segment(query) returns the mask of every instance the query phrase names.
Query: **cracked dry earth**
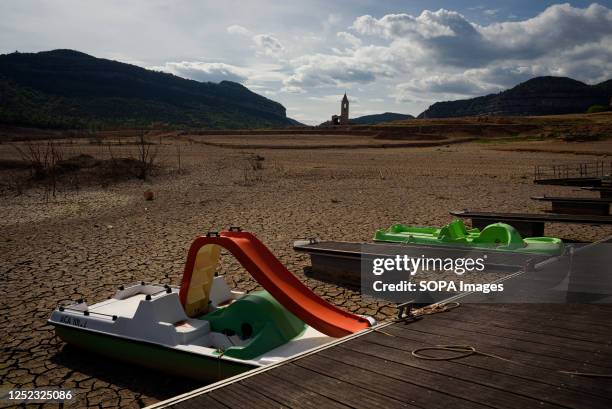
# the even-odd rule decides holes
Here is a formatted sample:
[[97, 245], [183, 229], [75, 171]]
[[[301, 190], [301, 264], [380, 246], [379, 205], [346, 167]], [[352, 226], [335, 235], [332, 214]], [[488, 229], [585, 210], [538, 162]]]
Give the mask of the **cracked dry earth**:
[[[535, 186], [530, 179], [533, 165], [545, 162], [593, 160], [587, 156], [531, 152], [500, 152], [479, 143], [440, 148], [332, 150], [261, 150], [263, 169], [251, 170], [248, 160], [250, 152], [192, 144], [183, 146], [182, 173], [170, 171], [147, 182], [128, 181], [104, 189], [92, 187], [76, 192], [63, 193], [47, 205], [34, 190], [17, 197], [6, 195], [0, 198], [1, 230], [0, 244], [1, 342], [0, 374], [3, 387], [28, 388], [50, 386], [74, 389], [77, 398], [67, 406], [112, 407], [140, 407], [202, 386], [198, 382], [173, 377], [91, 355], [63, 344], [45, 321], [58, 303], [84, 298], [92, 303], [110, 297], [119, 285], [142, 281], [179, 284], [187, 248], [195, 236], [233, 224], [255, 233], [292, 272], [304, 280], [314, 291], [343, 308], [383, 320], [396, 312], [387, 302], [361, 297], [359, 292], [306, 278], [303, 271], [309, 264], [308, 257], [291, 250], [294, 239], [316, 236], [323, 239], [368, 241], [376, 229], [397, 222], [437, 225], [449, 222], [448, 210], [466, 208], [505, 211], [539, 211], [545, 206], [529, 199], [533, 194], [567, 194], [567, 188]], [[547, 234], [589, 242], [612, 233], [608, 228], [556, 224]], [[224, 259], [221, 271], [232, 286], [248, 292], [259, 288], [257, 284], [228, 257]], [[162, 146], [160, 156], [166, 168], [174, 167], [174, 146]], [[154, 190], [155, 201], [143, 201], [143, 190]]]

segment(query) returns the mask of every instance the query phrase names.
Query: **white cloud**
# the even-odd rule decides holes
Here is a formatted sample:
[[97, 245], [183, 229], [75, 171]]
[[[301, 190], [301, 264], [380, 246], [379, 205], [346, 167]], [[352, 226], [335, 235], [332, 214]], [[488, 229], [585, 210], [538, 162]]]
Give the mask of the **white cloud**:
[[253, 37], [253, 40], [257, 48], [257, 52], [261, 55], [270, 56], [270, 57], [279, 58], [284, 54], [285, 48], [279, 40], [275, 37], [269, 34], [260, 34]]
[[503, 87], [493, 85], [479, 79], [475, 72], [473, 73], [466, 72], [462, 74], [450, 74], [434, 75], [427, 77], [409, 80], [396, 86], [395, 97], [397, 101], [401, 102], [412, 101], [416, 99], [431, 98], [433, 93], [434, 99], [454, 99], [466, 96], [477, 96], [502, 91]]
[[365, 46], [352, 51], [347, 55], [334, 55], [320, 54], [308, 55], [292, 60], [291, 64], [296, 67], [293, 74], [285, 80], [283, 84], [304, 87], [315, 87], [324, 86], [349, 87], [355, 84], [366, 84], [375, 81], [377, 77], [381, 78], [390, 77], [395, 73], [395, 62], [387, 47]]
[[[305, 89], [321, 87], [344, 87], [381, 81], [391, 84], [397, 100], [433, 100], [443, 97], [475, 96], [498, 91], [538, 75], [565, 75], [592, 82], [605, 80], [612, 76], [612, 10], [597, 4], [584, 8], [575, 8], [566, 3], [549, 7], [535, 17], [521, 21], [496, 22], [485, 26], [474, 23], [458, 12], [442, 9], [435, 11], [424, 11], [416, 17], [406, 14], [390, 14], [377, 18], [367, 15], [356, 18], [350, 28], [362, 38], [342, 31], [336, 36], [351, 44], [351, 48], [343, 50], [334, 47], [331, 54], [318, 53], [306, 55], [291, 61], [293, 72], [283, 83], [287, 86], [298, 86]], [[366, 39], [376, 44], [367, 44]]]
[[338, 32], [336, 36], [348, 43], [352, 48], [356, 48], [360, 46], [361, 46], [362, 43], [360, 39], [352, 34], [347, 32]]
[[531, 59], [562, 52], [569, 48], [592, 42], [596, 42], [612, 35], [612, 10], [603, 6], [595, 4], [583, 9], [571, 7], [568, 3], [551, 6], [535, 17], [523, 21], [494, 23], [486, 26], [481, 26], [471, 22], [459, 13], [442, 9], [434, 12], [425, 10], [417, 18], [407, 14], [391, 14], [378, 19], [368, 15], [357, 18], [351, 27], [355, 32], [365, 35], [372, 35], [391, 40], [416, 42], [423, 48], [429, 50], [430, 57], [444, 63], [469, 67], [476, 66], [498, 60], [506, 60], [512, 58], [524, 58]]
[[282, 93], [283, 92], [284, 92], [292, 94], [302, 94], [306, 92], [302, 87], [290, 85], [286, 85], [281, 88]]
[[183, 62], [167, 62], [162, 66], [149, 67], [151, 69], [171, 73], [181, 77], [187, 78], [203, 82], [219, 82], [225, 80], [237, 82], [241, 83], [246, 81], [249, 75], [249, 70], [244, 68], [224, 63], [217, 62], [181, 61]]
[[[307, 98], [310, 100], [320, 102], [327, 102], [336, 103], [340, 104], [342, 98], [342, 94], [330, 94], [332, 95], [316, 96], [311, 96]], [[355, 105], [359, 104], [359, 98], [355, 96], [350, 96], [349, 100], [350, 104]]]
[[361, 16], [355, 20], [351, 27], [355, 32], [366, 35], [380, 36], [389, 39], [408, 36], [417, 36], [423, 38], [433, 38], [443, 36], [455, 36], [456, 34], [452, 27], [466, 29], [460, 26], [465, 24], [465, 20], [462, 15], [456, 12], [441, 9], [433, 13], [427, 10], [422, 12], [420, 16], [416, 17], [406, 14], [390, 14], [378, 19], [368, 15]]
[[226, 31], [231, 34], [242, 35], [246, 36], [251, 35], [251, 31], [246, 28], [242, 26], [238, 25], [232, 25], [228, 27], [227, 27]]
[[612, 10], [595, 3], [584, 9], [575, 8], [567, 4], [559, 4], [548, 8], [535, 17], [524, 21], [495, 23], [478, 29], [483, 38], [488, 44], [497, 46], [498, 50], [493, 56], [497, 58], [503, 57], [524, 58], [531, 58], [558, 53], [569, 48], [593, 42], [597, 42], [612, 35]]

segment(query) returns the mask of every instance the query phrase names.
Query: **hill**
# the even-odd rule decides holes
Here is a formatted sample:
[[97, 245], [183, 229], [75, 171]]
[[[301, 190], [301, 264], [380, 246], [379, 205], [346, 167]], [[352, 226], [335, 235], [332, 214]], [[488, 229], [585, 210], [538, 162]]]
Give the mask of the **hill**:
[[368, 115], [350, 119], [351, 124], [355, 124], [372, 125], [399, 120], [404, 120], [415, 119], [412, 115], [386, 112], [385, 113], [379, 114]]
[[189, 80], [165, 73], [153, 71], [132, 65], [94, 57], [74, 50], [55, 50], [36, 53], [16, 53], [0, 55], [0, 123], [29, 126], [65, 128], [119, 126], [141, 126], [156, 122], [182, 126], [211, 128], [215, 129], [277, 127], [299, 124], [286, 116], [286, 110], [282, 105], [250, 91], [240, 84], [228, 81], [216, 83]]
[[507, 116], [532, 116], [583, 113], [592, 105], [608, 105], [612, 96], [612, 80], [596, 85], [589, 85], [573, 79], [564, 77], [552, 77], [548, 76], [534, 78], [500, 93], [469, 99], [435, 103], [417, 117], [422, 118], [441, 118], [484, 115]]

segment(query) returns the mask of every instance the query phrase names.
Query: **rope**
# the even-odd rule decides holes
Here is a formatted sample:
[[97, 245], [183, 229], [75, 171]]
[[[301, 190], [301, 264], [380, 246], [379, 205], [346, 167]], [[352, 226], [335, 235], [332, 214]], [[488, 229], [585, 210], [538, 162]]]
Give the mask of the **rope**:
[[461, 305], [459, 302], [450, 302], [448, 303], [439, 303], [433, 304], [417, 309], [413, 310], [409, 316], [394, 319], [392, 322], [401, 322], [412, 319], [428, 315], [447, 312], [457, 308]]
[[[435, 346], [418, 348], [412, 351], [412, 356], [420, 359], [436, 361], [449, 361], [457, 359], [465, 358], [472, 355], [480, 355], [498, 359], [508, 362], [522, 364], [522, 363], [501, 357], [497, 355], [485, 353], [477, 350], [475, 347], [468, 345], [437, 345]], [[455, 352], [456, 355], [448, 357], [433, 357], [419, 353], [423, 351], [446, 351]]]
[[416, 310], [412, 313], [416, 316], [430, 315], [440, 313], [448, 312], [459, 307], [461, 304], [458, 302], [451, 302], [447, 303], [438, 303], [429, 305]]
[[[434, 346], [418, 348], [411, 351], [412, 356], [418, 359], [434, 361], [451, 361], [468, 357], [474, 355], [478, 355], [493, 358], [512, 363], [526, 366], [530, 365], [521, 362], [505, 358], [500, 356], [479, 351], [475, 347], [468, 345], [438, 345]], [[612, 374], [587, 373], [585, 372], [571, 371], [557, 370], [556, 372], [564, 374], [587, 377], [608, 378], [612, 378]], [[423, 351], [444, 351], [456, 353], [455, 355], [444, 357], [438, 357], [422, 354]]]
[[[482, 352], [470, 345], [436, 345], [434, 346], [418, 348], [411, 351], [412, 356], [418, 359], [433, 361], [451, 361], [466, 358], [473, 355], [479, 355], [496, 359], [516, 364], [528, 366], [527, 364], [517, 361], [505, 358], [498, 355]], [[460, 302], [451, 302], [447, 303], [442, 303], [432, 304], [422, 308], [413, 311], [411, 317], [399, 318], [392, 321], [394, 322], [401, 322], [409, 318], [421, 317], [427, 315], [431, 315], [439, 313], [448, 312], [460, 306]], [[593, 373], [574, 371], [557, 370], [556, 372], [569, 375], [588, 377], [605, 378], [612, 378], [612, 374], [607, 374]], [[443, 351], [455, 353], [454, 355], [446, 357], [438, 357], [422, 354], [425, 351]], [[378, 329], [374, 329], [375, 332], [379, 332], [389, 336], [395, 337], [395, 335]]]

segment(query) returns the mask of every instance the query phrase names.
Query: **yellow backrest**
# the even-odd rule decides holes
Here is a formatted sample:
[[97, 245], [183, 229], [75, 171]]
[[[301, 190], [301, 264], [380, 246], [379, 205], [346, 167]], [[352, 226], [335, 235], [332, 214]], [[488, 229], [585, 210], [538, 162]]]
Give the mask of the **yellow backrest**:
[[208, 307], [213, 279], [219, 263], [221, 247], [213, 244], [207, 244], [199, 249], [196, 258], [187, 294], [185, 306], [185, 313], [190, 317], [196, 317], [208, 312]]

